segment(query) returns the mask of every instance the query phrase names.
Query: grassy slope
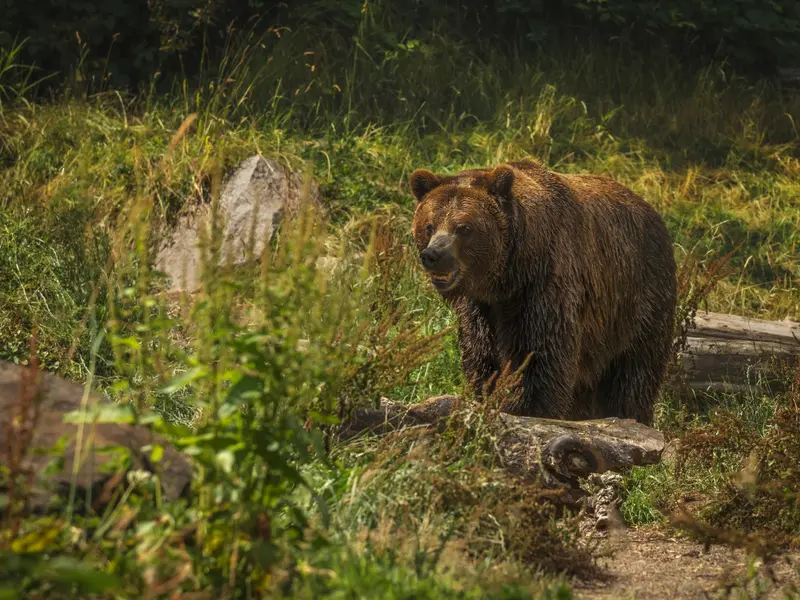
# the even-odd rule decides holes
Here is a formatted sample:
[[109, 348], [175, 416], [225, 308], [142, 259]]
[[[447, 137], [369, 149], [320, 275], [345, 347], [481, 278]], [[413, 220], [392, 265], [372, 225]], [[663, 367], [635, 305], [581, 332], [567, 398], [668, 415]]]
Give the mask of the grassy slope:
[[[271, 62], [253, 47], [246, 62], [233, 54], [218, 75], [192, 90], [165, 97], [124, 98], [115, 92], [5, 108], [0, 116], [0, 334], [2, 359], [24, 360], [31, 331], [37, 330], [40, 355], [49, 368], [80, 379], [89, 365], [92, 332], [109, 318], [103, 275], [117, 233], [131, 217], [137, 197], [149, 197], [160, 217], [168, 220], [208, 185], [219, 158], [227, 166], [256, 151], [299, 165], [306, 160], [322, 185], [334, 232], [343, 230], [356, 246], [368, 237], [358, 218], [378, 212], [386, 216], [391, 234], [385, 234], [386, 269], [378, 274], [394, 282], [381, 301], [402, 306], [425, 334], [440, 331], [453, 321], [403, 253], [411, 207], [405, 181], [413, 167], [447, 171], [532, 156], [564, 171], [594, 171], [615, 177], [643, 195], [663, 213], [675, 238], [677, 258], [692, 249], [711, 260], [741, 245], [731, 264], [735, 271], [707, 300], [710, 309], [775, 318], [798, 315], [800, 268], [795, 258], [800, 232], [800, 137], [796, 122], [800, 112], [800, 93], [740, 80], [719, 66], [689, 73], [665, 57], [636, 57], [622, 48], [583, 48], [529, 55], [470, 48], [436, 35], [421, 43], [377, 51], [368, 43], [381, 23], [366, 24], [358, 34], [369, 57], [334, 39], [324, 53], [299, 33], [271, 46]], [[627, 481], [632, 492], [622, 512], [631, 523], [653, 522], [678, 494], [688, 489], [714, 494], [740, 465], [743, 449], [721, 449], [730, 460], [712, 457], [679, 480], [664, 466], [637, 472]], [[444, 351], [380, 392], [406, 401], [453, 390], [462, 384], [453, 334], [445, 338]], [[730, 408], [755, 437], [762, 436], [775, 403], [773, 399], [718, 398], [711, 405]], [[359, 505], [335, 500], [346, 531], [360, 531], [380, 510], [365, 498]], [[340, 557], [327, 562], [365, 582], [364, 568], [405, 581], [404, 567], [361, 565]], [[676, 434], [696, 429], [695, 420], [666, 401], [663, 420]], [[117, 379], [111, 346], [103, 343], [96, 368], [107, 384]], [[178, 125], [195, 111], [200, 117], [167, 160], [162, 158]], [[382, 479], [383, 492], [403, 493], [403, 482]], [[96, 311], [86, 311], [99, 280]]]

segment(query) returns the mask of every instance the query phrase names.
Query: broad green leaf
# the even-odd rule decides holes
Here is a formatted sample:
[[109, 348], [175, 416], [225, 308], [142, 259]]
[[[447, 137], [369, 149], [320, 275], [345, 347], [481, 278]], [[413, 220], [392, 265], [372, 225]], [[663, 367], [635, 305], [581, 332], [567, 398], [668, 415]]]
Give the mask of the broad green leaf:
[[264, 388], [264, 383], [262, 379], [246, 375], [230, 388], [227, 394], [226, 401], [232, 403], [240, 404], [252, 399], [258, 398], [263, 394]]
[[80, 410], [70, 412], [64, 416], [64, 421], [72, 423], [110, 423], [125, 424], [135, 422], [135, 411], [133, 405], [126, 403], [101, 402], [88, 406], [84, 415]]
[[84, 593], [100, 593], [109, 591], [119, 586], [119, 580], [112, 575], [98, 570], [87, 564], [68, 556], [60, 556], [44, 562], [38, 571], [40, 576], [59, 583], [77, 585]]
[[130, 386], [128, 381], [124, 380], [118, 380], [112, 384], [110, 389], [114, 392], [121, 392], [127, 390]]
[[136, 338], [132, 337], [121, 337], [113, 336], [112, 339], [113, 343], [120, 345], [129, 347], [135, 350], [141, 349], [141, 344]]
[[163, 446], [157, 444], [153, 446], [150, 455], [150, 460], [154, 463], [159, 463], [162, 459], [164, 454], [164, 450]]
[[216, 461], [218, 465], [226, 474], [230, 474], [232, 472], [235, 461], [235, 454], [230, 449], [226, 449], [216, 454]]

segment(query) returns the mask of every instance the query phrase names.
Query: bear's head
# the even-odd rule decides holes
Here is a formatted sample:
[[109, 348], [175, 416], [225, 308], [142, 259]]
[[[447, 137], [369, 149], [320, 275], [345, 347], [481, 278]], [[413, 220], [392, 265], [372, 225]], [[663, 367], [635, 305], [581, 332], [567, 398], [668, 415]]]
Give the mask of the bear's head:
[[433, 285], [444, 296], [464, 295], [477, 298], [485, 296], [489, 285], [501, 276], [508, 256], [509, 242], [509, 226], [513, 204], [511, 190], [515, 175], [514, 170], [505, 164], [495, 168], [466, 171], [454, 176], [441, 176], [424, 169], [415, 170], [410, 177], [410, 188], [417, 201], [412, 227], [422, 266], [430, 276]]

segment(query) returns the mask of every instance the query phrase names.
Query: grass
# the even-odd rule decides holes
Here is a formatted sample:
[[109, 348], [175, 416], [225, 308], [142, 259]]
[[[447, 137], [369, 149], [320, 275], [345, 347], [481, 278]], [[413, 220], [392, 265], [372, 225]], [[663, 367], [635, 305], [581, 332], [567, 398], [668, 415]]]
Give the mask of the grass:
[[[5, 157], [10, 166], [3, 171], [4, 243], [31, 229], [39, 236], [4, 253], [4, 281], [8, 282], [0, 297], [5, 309], [3, 336], [22, 330], [22, 340], [4, 351], [7, 358], [21, 359], [25, 333], [32, 328], [34, 318], [53, 327], [45, 333], [67, 347], [76, 316], [69, 311], [85, 304], [91, 284], [104, 264], [103, 229], [114, 226], [136, 186], [134, 160], [155, 167], [171, 136], [184, 116], [168, 107], [140, 116], [118, 107], [107, 96], [61, 106], [31, 106], [6, 119]], [[794, 258], [800, 222], [792, 201], [798, 195], [797, 160], [789, 149], [778, 151], [775, 162], [765, 161], [760, 171], [735, 164], [720, 169], [702, 165], [672, 170], [652, 156], [629, 152], [606, 128], [584, 117], [584, 130], [593, 130], [591, 152], [552, 162], [565, 171], [585, 170], [606, 173], [624, 182], [653, 202], [665, 216], [675, 239], [678, 256], [692, 249], [701, 255], [720, 256], [742, 244], [731, 262], [737, 272], [708, 299], [709, 309], [779, 319], [797, 312], [798, 267]], [[259, 151], [297, 165], [304, 158], [314, 165], [334, 223], [340, 225], [386, 206], [397, 206], [397, 236], [407, 236], [410, 201], [404, 188], [406, 175], [417, 164], [444, 171], [514, 159], [527, 154], [542, 157], [528, 142], [524, 129], [477, 125], [467, 129], [457, 125], [436, 136], [424, 136], [405, 127], [368, 125], [346, 136], [328, 132], [324, 139], [306, 141], [301, 131], [291, 138], [285, 133], [252, 125], [229, 129], [200, 117], [195, 132], [183, 144], [179, 159], [172, 159], [153, 189], [158, 210], [169, 221], [207, 184], [211, 153], [223, 155], [228, 167], [247, 155]], [[408, 281], [405, 298], [413, 303], [423, 293], [415, 282]], [[47, 258], [35, 243], [62, 250]], [[37, 279], [42, 268], [63, 283]], [[552, 130], [547, 133], [555, 146], [563, 136]], [[86, 273], [74, 272], [75, 262], [86, 263]], [[46, 306], [33, 300], [38, 294], [55, 305]], [[53, 283], [58, 289], [45, 292], [36, 287]], [[47, 211], [32, 210], [46, 200]], [[531, 114], [529, 120], [545, 119], [540, 113]], [[560, 118], [579, 127], [567, 114]], [[58, 366], [56, 355], [46, 365]]]
[[[189, 505], [159, 506], [145, 484], [121, 511], [73, 522], [74, 541], [60, 521], [26, 521], [21, 536], [53, 536], [49, 553], [81, 560], [58, 571], [41, 554], [6, 553], [7, 571], [29, 586], [83, 585], [80, 563], [113, 577], [122, 597], [146, 586], [256, 594], [255, 589], [299, 597], [569, 597], [568, 577], [591, 572], [589, 554], [576, 550], [570, 521], [557, 519], [535, 489], [501, 477], [481, 452], [482, 431], [460, 431], [433, 440], [409, 436], [364, 441], [325, 453], [321, 432], [302, 428], [306, 415], [323, 421], [341, 404], [366, 404], [384, 396], [407, 402], [463, 389], [452, 317], [420, 275], [409, 242], [412, 203], [405, 179], [416, 166], [444, 172], [532, 156], [564, 172], [590, 171], [610, 175], [642, 194], [664, 215], [675, 241], [678, 260], [690, 252], [707, 264], [736, 248], [728, 275], [703, 300], [711, 310], [778, 319], [798, 314], [800, 198], [800, 92], [739, 78], [722, 64], [691, 72], [667, 56], [635, 54], [626, 46], [565, 45], [561, 52], [526, 52], [432, 35], [388, 50], [376, 40], [390, 26], [388, 12], [368, 11], [354, 43], [331, 36], [314, 42], [303, 29], [264, 44], [242, 34], [218, 69], [165, 95], [71, 94], [46, 102], [29, 98], [27, 89], [0, 114], [0, 358], [24, 363], [34, 333], [43, 367], [81, 381], [93, 367], [100, 389], [145, 407], [155, 404], [168, 421], [156, 426], [191, 452], [201, 466], [195, 478], [204, 493]], [[796, 494], [793, 472], [780, 460], [792, 447], [791, 391], [786, 397], [715, 396], [698, 412], [664, 395], [658, 426], [685, 442], [678, 462], [634, 470], [626, 479], [622, 514], [628, 523], [663, 525], [681, 497], [698, 493], [711, 500], [705, 523], [763, 531], [767, 519], [780, 511], [782, 532], [798, 522], [797, 515], [771, 499], [746, 495], [733, 485], [753, 451], [774, 448], [768, 478]], [[297, 168], [309, 165], [324, 194], [324, 218], [307, 219], [282, 233], [275, 259], [235, 277], [211, 270], [198, 302], [168, 308], [148, 268], [150, 243], [194, 202], [212, 200], [221, 173], [255, 152]], [[331, 282], [312, 266], [314, 257], [340, 251], [346, 256], [375, 255], [367, 269], [352, 268]], [[266, 540], [257, 534], [263, 513], [274, 520]], [[745, 519], [752, 502], [764, 507], [766, 519]], [[187, 428], [191, 406], [204, 409], [194, 431]], [[125, 510], [136, 510], [133, 528], [117, 527]], [[299, 338], [315, 340], [308, 353], [296, 350]], [[247, 403], [261, 420], [230, 409]], [[4, 549], [19, 548], [19, 539], [3, 538]]]

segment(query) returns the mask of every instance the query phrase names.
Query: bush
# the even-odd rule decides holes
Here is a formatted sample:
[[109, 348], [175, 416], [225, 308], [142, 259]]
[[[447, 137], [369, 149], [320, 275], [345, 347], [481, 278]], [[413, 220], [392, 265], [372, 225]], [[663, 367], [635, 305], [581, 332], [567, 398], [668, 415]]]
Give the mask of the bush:
[[[599, 26], [608, 36], [628, 32], [642, 48], [656, 40], [659, 45], [666, 44], [687, 58], [697, 53], [727, 57], [738, 63], [750, 66], [767, 67], [795, 61], [800, 57], [800, 5], [791, 0], [780, 0], [776, 2], [761, 2], [730, 0], [718, 2], [683, 0], [665, 2], [658, 0], [565, 0], [560, 6], [571, 19], [578, 16], [580, 25], [586, 27]], [[520, 2], [516, 0], [498, 0], [498, 10], [534, 18], [527, 37], [541, 41], [550, 33], [552, 14], [543, 2]]]
[[[334, 279], [315, 268], [325, 240], [324, 223], [310, 211], [285, 228], [278, 248], [264, 257], [260, 276], [243, 280], [215, 265], [220, 243], [216, 227], [205, 240], [204, 290], [176, 317], [153, 285], [148, 254], [152, 200], [145, 197], [132, 201], [127, 228], [119, 228], [113, 247], [124, 250], [109, 275], [108, 329], [118, 377], [112, 390], [124, 404], [108, 419], [132, 418], [160, 431], [192, 458], [196, 469], [190, 502], [164, 503], [152, 480], [132, 481], [123, 497], [115, 497], [110, 511], [83, 518], [68, 512], [53, 519], [18, 521], [18, 513], [3, 522], [0, 551], [5, 573], [16, 572], [24, 592], [64, 584], [66, 591], [187, 589], [237, 590], [234, 595], [287, 592], [309, 575], [300, 566], [329, 545], [328, 506], [321, 494], [309, 485], [301, 471], [310, 464], [330, 473], [332, 466], [325, 456], [323, 431], [347, 405], [364, 403], [375, 397], [375, 385], [390, 387], [437, 352], [436, 338], [422, 338], [413, 323], [396, 315], [377, 320], [367, 298], [375, 289], [358, 269]], [[156, 446], [150, 456], [157, 464], [160, 454]], [[75, 526], [68, 535], [65, 518]]]
[[[176, 73], [193, 74], [225, 45], [230, 30], [255, 27], [258, 33], [274, 31], [273, 42], [285, 31], [308, 31], [309, 46], [321, 47], [340, 55], [343, 76], [353, 63], [345, 57], [356, 50], [351, 40], [358, 39], [364, 52], [387, 55], [408, 50], [409, 44], [430, 43], [445, 37], [451, 43], [488, 48], [507, 45], [508, 40], [534, 54], [538, 44], [544, 47], [590, 39], [606, 45], [624, 37], [644, 52], [654, 41], [687, 60], [714, 57], [728, 58], [744, 67], [769, 68], [782, 64], [791, 65], [800, 57], [800, 8], [791, 0], [763, 3], [728, 0], [721, 2], [608, 0], [564, 0], [554, 3], [501, 0], [479, 6], [416, 0], [401, 7], [395, 3], [354, 0], [303, 0], [289, 4], [275, 0], [252, 0], [246, 3], [227, 3], [220, 0], [157, 0], [152, 2], [48, 0], [46, 4], [2, 0], [4, 24], [0, 34], [0, 48], [8, 48], [16, 42], [28, 40], [21, 60], [27, 64], [35, 63], [47, 75], [58, 72], [62, 78], [76, 73], [95, 89], [110, 84], [114, 86], [148, 85], [159, 71], [168, 82]], [[378, 45], [371, 49], [363, 40], [369, 34]]]
[[62, 80], [73, 75], [94, 90], [110, 85], [114, 87], [136, 86], [150, 81], [161, 68], [180, 72], [184, 59], [189, 69], [197, 69], [204, 54], [201, 43], [204, 35], [210, 36], [210, 48], [217, 45], [229, 24], [243, 22], [268, 6], [273, 9], [280, 7], [278, 2], [227, 3], [220, 0], [155, 0], [151, 1], [101, 0], [47, 0], [41, 3], [28, 3], [15, 0], [2, 0], [0, 7], [4, 16], [0, 37], [0, 47], [7, 48], [25, 40], [21, 61], [27, 64], [34, 64], [47, 75], [57, 72]]

